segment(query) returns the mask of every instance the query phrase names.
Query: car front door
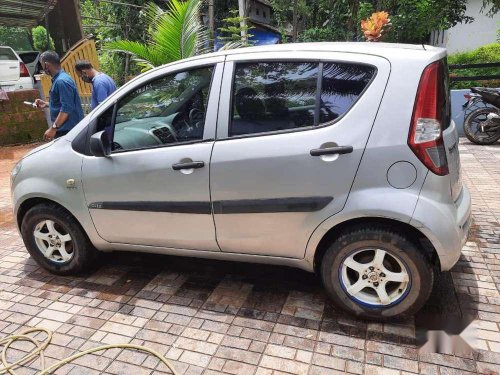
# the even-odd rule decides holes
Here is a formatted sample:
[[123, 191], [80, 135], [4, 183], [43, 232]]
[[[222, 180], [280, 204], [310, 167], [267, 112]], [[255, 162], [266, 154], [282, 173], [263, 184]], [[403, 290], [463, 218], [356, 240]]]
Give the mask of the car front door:
[[128, 90], [117, 101], [94, 120], [95, 132], [103, 130], [112, 136], [113, 150], [109, 157], [84, 156], [82, 175], [85, 195], [96, 230], [106, 242], [211, 251], [219, 251], [216, 241], [209, 192], [209, 163], [215, 135], [215, 127], [223, 63], [223, 58], [211, 58], [203, 61], [203, 65], [191, 66], [187, 63], [181, 63], [161, 74], [157, 72], [144, 78]]
[[342, 210], [357, 170], [389, 76], [390, 66], [387, 60], [373, 56], [358, 56], [354, 54], [327, 52], [291, 52], [237, 54], [228, 56], [225, 66], [217, 134], [211, 161], [211, 190], [218, 243], [222, 251], [294, 258], [303, 258], [309, 236], [322, 221]]

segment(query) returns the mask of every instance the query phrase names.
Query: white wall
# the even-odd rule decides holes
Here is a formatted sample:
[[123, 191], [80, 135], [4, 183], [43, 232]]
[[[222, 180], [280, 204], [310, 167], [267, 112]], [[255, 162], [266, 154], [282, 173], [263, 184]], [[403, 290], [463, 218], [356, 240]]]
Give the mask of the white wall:
[[486, 44], [492, 43], [496, 41], [496, 32], [499, 27], [500, 17], [500, 13], [492, 17], [489, 17], [479, 12], [482, 5], [482, 0], [470, 0], [468, 2], [466, 15], [474, 17], [475, 20], [471, 23], [467, 24], [458, 24], [452, 28], [445, 31], [438, 32], [434, 32], [431, 37], [431, 44], [446, 47], [450, 53], [469, 51]]

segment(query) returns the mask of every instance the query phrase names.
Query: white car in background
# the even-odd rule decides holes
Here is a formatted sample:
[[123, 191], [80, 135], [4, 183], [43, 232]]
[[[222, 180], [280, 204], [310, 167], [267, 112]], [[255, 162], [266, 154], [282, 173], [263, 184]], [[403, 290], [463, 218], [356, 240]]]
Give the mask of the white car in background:
[[6, 91], [11, 91], [27, 89], [33, 89], [33, 80], [25, 64], [12, 48], [5, 46], [0, 46], [0, 87]]

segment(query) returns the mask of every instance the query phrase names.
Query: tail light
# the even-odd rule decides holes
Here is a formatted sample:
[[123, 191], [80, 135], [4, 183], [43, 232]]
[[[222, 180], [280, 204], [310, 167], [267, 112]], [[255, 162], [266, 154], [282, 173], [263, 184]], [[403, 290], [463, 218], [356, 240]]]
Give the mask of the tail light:
[[442, 133], [444, 116], [443, 111], [445, 106], [444, 69], [442, 62], [438, 61], [427, 66], [422, 75], [417, 92], [408, 140], [408, 145], [423, 164], [434, 173], [441, 176], [449, 174], [448, 166]]
[[23, 62], [20, 62], [20, 77], [30, 77], [30, 74], [26, 66]]

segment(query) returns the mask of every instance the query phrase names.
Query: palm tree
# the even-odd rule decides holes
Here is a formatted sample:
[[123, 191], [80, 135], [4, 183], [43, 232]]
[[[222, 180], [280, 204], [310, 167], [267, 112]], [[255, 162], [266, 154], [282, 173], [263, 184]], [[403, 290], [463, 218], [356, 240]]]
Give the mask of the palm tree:
[[209, 37], [207, 29], [201, 24], [200, 17], [201, 0], [169, 0], [167, 10], [162, 9], [153, 2], [147, 4], [147, 15], [149, 22], [148, 35], [149, 43], [143, 43], [127, 40], [119, 40], [106, 43], [105, 49], [115, 52], [123, 52], [131, 55], [144, 72], [154, 67], [207, 52], [209, 48]]

